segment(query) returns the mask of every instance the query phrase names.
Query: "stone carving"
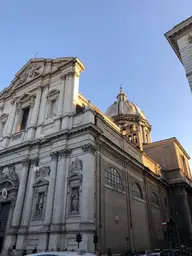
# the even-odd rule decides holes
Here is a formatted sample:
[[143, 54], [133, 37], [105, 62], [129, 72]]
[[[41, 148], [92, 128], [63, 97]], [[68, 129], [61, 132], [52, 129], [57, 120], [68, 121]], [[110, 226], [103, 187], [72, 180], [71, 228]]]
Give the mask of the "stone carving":
[[42, 215], [44, 204], [44, 198], [45, 194], [43, 191], [42, 193], [38, 193], [38, 197], [35, 210], [35, 217], [41, 217]]
[[4, 167], [0, 167], [0, 180], [4, 177], [3, 168]]
[[37, 166], [39, 162], [39, 158], [37, 157], [32, 159], [31, 160], [31, 165], [33, 165]]
[[19, 180], [18, 179], [18, 177], [15, 171], [15, 166], [11, 164], [11, 165], [8, 166], [9, 172], [8, 176], [10, 180], [15, 181]]
[[79, 187], [75, 187], [77, 188], [72, 188], [71, 201], [71, 212], [78, 212], [79, 210]]
[[36, 95], [34, 94], [28, 93], [24, 93], [21, 97], [17, 99], [16, 108], [17, 115], [19, 113], [21, 109], [25, 107], [30, 106], [31, 108], [34, 107]]
[[50, 174], [51, 169], [50, 168], [49, 166], [44, 166], [40, 168], [36, 171], [36, 176], [37, 178], [49, 176]]
[[15, 171], [15, 168], [13, 164], [9, 164], [11, 165], [8, 165], [8, 173], [3, 173], [3, 167], [0, 167], [0, 189], [3, 189], [4, 187], [9, 189], [12, 188], [17, 188], [19, 184], [18, 176], [17, 175]]
[[39, 70], [40, 68], [41, 67], [35, 64], [30, 64], [32, 65], [29, 65], [26, 69], [20, 76], [18, 80], [17, 85], [19, 85], [29, 81], [33, 79], [42, 73]]
[[0, 122], [5, 123], [8, 118], [8, 114], [4, 113], [3, 113], [0, 118]]
[[69, 168], [69, 173], [72, 174], [76, 172], [79, 173], [81, 172], [83, 168], [83, 164], [82, 160], [78, 159], [78, 157], [75, 157], [77, 158], [73, 161], [72, 162]]
[[90, 143], [83, 145], [82, 148], [84, 152], [88, 152], [94, 154], [97, 149], [95, 146]]
[[26, 158], [22, 160], [23, 167], [24, 166], [28, 166], [30, 162], [30, 159], [28, 158]]
[[56, 160], [58, 156], [58, 152], [51, 152], [50, 155], [52, 159], [52, 160]]
[[65, 150], [60, 150], [58, 153], [61, 159], [63, 157], [68, 157], [72, 150], [70, 149], [63, 149]]

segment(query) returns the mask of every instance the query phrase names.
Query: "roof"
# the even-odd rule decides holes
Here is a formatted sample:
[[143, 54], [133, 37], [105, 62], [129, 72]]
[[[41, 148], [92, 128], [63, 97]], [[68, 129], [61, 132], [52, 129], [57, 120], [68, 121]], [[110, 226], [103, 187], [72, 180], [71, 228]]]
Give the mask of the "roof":
[[154, 146], [160, 144], [168, 142], [173, 142], [177, 144], [177, 145], [180, 149], [185, 155], [188, 159], [189, 161], [190, 157], [187, 153], [183, 147], [177, 139], [176, 137], [171, 137], [173, 138], [170, 138], [154, 142], [144, 145], [146, 146], [143, 147], [147, 148], [154, 145]]
[[177, 40], [180, 36], [189, 32], [192, 28], [192, 16], [181, 22], [172, 28], [172, 29], [165, 33], [165, 36], [168, 41], [178, 57], [182, 64], [182, 61], [179, 49], [177, 42]]

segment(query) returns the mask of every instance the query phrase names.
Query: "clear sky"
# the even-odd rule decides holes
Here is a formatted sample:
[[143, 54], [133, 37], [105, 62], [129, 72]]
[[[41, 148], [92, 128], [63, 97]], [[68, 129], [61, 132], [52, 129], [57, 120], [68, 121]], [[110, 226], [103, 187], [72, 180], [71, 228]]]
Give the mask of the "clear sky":
[[176, 136], [188, 153], [192, 156], [192, 97], [183, 67], [165, 38], [164, 33], [171, 29], [174, 25], [191, 16], [192, 0], [80, 0], [33, 0], [29, 1], [23, 0], [18, 1], [12, 0], [7, 0], [0, 3], [0, 47], [1, 51], [0, 74], [0, 90], [9, 85], [15, 74], [24, 64], [38, 52], [37, 57], [51, 58], [72, 56], [79, 57], [86, 67], [80, 78], [80, 92], [104, 112], [110, 104], [114, 102], [121, 83], [129, 99], [138, 105], [144, 112], [148, 120], [153, 125], [152, 136], [153, 141]]

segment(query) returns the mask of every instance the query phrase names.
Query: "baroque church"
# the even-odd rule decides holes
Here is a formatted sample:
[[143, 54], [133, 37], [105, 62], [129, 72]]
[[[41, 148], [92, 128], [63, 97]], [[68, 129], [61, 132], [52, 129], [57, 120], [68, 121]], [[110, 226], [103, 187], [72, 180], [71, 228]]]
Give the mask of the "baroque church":
[[175, 137], [155, 142], [151, 142], [151, 131], [152, 127], [144, 114], [137, 105], [129, 101], [121, 88], [116, 100], [108, 109], [105, 114], [79, 93], [79, 82], [80, 74], [85, 68], [82, 62], [77, 58], [70, 58], [45, 59], [37, 58], [29, 60], [16, 75], [10, 85], [1, 92], [0, 97], [0, 250], [2, 255], [6, 254], [9, 247], [16, 246], [17, 253], [26, 248], [29, 254], [35, 246], [40, 251], [59, 248], [68, 250], [77, 249], [76, 234], [80, 232], [83, 236], [79, 248], [94, 252], [93, 236], [96, 231], [100, 240], [96, 248], [105, 253], [109, 247], [114, 252], [122, 252], [126, 249], [141, 249], [158, 248], [167, 246], [163, 233], [162, 221], [172, 219], [174, 223], [174, 244], [190, 243], [192, 236], [192, 180], [188, 161], [190, 157]]

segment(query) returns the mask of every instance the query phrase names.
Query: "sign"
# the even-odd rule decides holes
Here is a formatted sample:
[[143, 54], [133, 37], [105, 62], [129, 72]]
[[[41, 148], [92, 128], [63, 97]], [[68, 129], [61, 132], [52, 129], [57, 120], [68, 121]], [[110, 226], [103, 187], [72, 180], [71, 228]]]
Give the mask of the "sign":
[[7, 199], [8, 193], [6, 188], [3, 188], [2, 191], [2, 197], [5, 201]]
[[162, 222], [162, 226], [165, 227], [167, 226], [167, 221], [163, 220]]

